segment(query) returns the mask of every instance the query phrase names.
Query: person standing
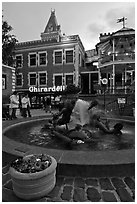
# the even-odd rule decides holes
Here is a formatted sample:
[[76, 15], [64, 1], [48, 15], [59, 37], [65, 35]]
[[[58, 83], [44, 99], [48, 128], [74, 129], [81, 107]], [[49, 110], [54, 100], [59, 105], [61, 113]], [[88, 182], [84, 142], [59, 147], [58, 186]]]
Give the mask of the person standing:
[[16, 119], [17, 118], [16, 113], [16, 111], [19, 106], [19, 99], [18, 95], [16, 91], [14, 91], [12, 95], [10, 97], [10, 111], [11, 109], [10, 119]]
[[31, 108], [30, 100], [28, 96], [28, 95], [27, 93], [26, 97], [28, 101], [27, 107], [28, 117], [31, 117], [30, 106]]
[[46, 101], [44, 96], [42, 99], [43, 106], [43, 110], [46, 110]]
[[46, 112], [51, 112], [51, 97], [49, 96], [47, 96], [46, 103]]
[[28, 111], [28, 116], [31, 117], [30, 108], [30, 101], [28, 95], [29, 94], [25, 94], [21, 101], [22, 103], [22, 115], [23, 117], [27, 117], [27, 113]]

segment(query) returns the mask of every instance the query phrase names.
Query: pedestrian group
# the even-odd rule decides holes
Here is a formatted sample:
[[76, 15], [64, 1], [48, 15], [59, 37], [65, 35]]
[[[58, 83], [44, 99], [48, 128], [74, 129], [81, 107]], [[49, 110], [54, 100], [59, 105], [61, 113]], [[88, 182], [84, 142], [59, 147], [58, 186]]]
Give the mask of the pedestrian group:
[[19, 97], [19, 96], [17, 92], [15, 90], [12, 95], [10, 97], [9, 115], [9, 117], [12, 121], [12, 119], [16, 119], [17, 117], [17, 109], [20, 109], [21, 115], [23, 117], [27, 117], [27, 113], [29, 118], [30, 117], [31, 117], [30, 109], [31, 103], [30, 105], [30, 100], [27, 93], [23, 95], [22, 100], [21, 98], [21, 102], [20, 104]]

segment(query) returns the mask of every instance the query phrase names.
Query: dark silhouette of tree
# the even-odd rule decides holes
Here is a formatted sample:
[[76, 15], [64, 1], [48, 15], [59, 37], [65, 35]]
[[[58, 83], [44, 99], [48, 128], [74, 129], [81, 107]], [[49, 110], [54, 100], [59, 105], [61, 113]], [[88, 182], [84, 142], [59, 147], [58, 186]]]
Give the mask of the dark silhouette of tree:
[[8, 21], [4, 21], [2, 18], [2, 63], [6, 65], [13, 66], [14, 62], [14, 55], [15, 45], [18, 41], [15, 37], [15, 36], [9, 33], [13, 30], [12, 27], [6, 22]]
[[65, 88], [64, 93], [67, 94], [76, 94], [80, 92], [80, 88], [74, 85], [74, 84], [70, 84]]

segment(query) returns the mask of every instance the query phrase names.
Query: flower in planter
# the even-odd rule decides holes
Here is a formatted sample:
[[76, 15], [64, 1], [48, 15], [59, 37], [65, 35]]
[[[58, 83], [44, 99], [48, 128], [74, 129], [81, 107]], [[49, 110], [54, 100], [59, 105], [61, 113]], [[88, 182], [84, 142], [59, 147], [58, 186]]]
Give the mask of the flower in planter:
[[17, 171], [21, 173], [34, 173], [45, 170], [47, 168], [51, 165], [51, 157], [49, 155], [41, 154], [37, 155], [33, 154], [35, 155], [31, 155], [27, 157], [27, 156], [23, 158], [19, 158], [15, 160], [15, 161], [11, 163], [11, 167], [12, 167]]

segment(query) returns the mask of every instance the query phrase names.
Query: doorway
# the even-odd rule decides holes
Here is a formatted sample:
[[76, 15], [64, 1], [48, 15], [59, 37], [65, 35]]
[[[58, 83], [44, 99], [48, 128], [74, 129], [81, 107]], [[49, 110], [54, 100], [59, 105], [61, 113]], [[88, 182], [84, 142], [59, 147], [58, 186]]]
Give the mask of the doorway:
[[85, 74], [81, 74], [81, 88], [82, 90], [81, 89], [82, 94], [89, 94], [89, 74], [87, 73]]

